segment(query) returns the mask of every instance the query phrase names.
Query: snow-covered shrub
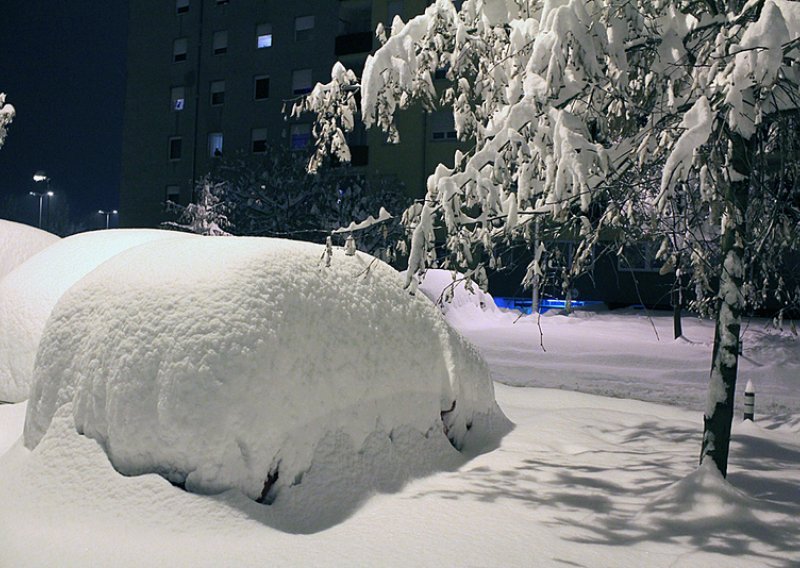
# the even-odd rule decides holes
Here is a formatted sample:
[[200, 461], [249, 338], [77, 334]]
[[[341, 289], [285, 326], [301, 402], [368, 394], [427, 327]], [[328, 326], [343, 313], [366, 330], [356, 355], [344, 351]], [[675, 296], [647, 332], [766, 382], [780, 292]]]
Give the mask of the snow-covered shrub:
[[28, 225], [0, 219], [0, 280], [6, 275], [29, 258], [59, 240], [57, 236]]
[[63, 293], [76, 282], [103, 262], [122, 251], [149, 241], [192, 237], [181, 233], [151, 230], [111, 230], [78, 234], [56, 242], [15, 269], [0, 281], [0, 379], [0, 399], [9, 402], [20, 402], [28, 397], [36, 353], [41, 335], [51, 311]]
[[210, 176], [206, 176], [197, 185], [198, 196], [195, 202], [185, 206], [168, 201], [167, 209], [178, 214], [178, 220], [161, 223], [164, 228], [208, 236], [229, 236], [227, 229], [231, 227], [227, 214], [229, 206], [221, 197], [225, 194], [226, 184], [222, 182], [214, 182]]
[[[336, 456], [330, 444], [351, 447], [350, 458], [371, 451], [378, 439], [388, 453], [401, 452], [395, 438], [417, 440], [405, 446], [409, 461], [431, 453], [431, 447], [452, 452], [447, 437], [456, 448], [471, 440], [486, 440], [508, 424], [496, 404], [487, 367], [475, 349], [445, 323], [437, 309], [426, 299], [409, 295], [398, 272], [362, 252], [349, 257], [338, 247], [329, 259], [323, 246], [295, 241], [261, 238], [232, 237], [223, 239], [197, 238], [139, 246], [106, 262], [65, 294], [50, 318], [38, 353], [24, 436], [27, 447], [36, 447], [57, 412], [71, 409], [77, 431], [100, 442], [117, 471], [130, 475], [154, 472], [197, 493], [237, 489], [256, 501], [269, 502], [319, 467], [347, 469], [354, 460]], [[378, 451], [365, 467], [379, 467], [388, 457]]]

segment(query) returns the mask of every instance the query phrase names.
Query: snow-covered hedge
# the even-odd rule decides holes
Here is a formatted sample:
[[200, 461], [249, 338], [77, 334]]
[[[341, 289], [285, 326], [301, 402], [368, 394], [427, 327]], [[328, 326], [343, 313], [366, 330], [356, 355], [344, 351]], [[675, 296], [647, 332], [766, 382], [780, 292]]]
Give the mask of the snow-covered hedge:
[[[487, 367], [475, 350], [445, 323], [438, 310], [425, 298], [409, 296], [397, 271], [365, 254], [347, 256], [337, 247], [328, 260], [323, 246], [277, 239], [197, 237], [176, 242], [144, 245], [118, 255], [84, 278], [62, 298], [49, 320], [39, 351], [25, 428], [25, 445], [35, 448], [58, 411], [71, 411], [77, 431], [101, 442], [115, 468], [126, 475], [156, 472], [196, 493], [237, 489], [255, 500], [270, 500], [322, 462], [331, 463], [331, 441], [344, 439], [358, 453], [382, 445], [389, 453], [397, 451], [396, 436], [417, 437], [405, 450], [430, 454], [431, 445], [449, 448], [445, 434], [457, 448], [469, 440], [484, 439], [507, 421], [496, 405]], [[368, 465], [386, 459], [377, 454]], [[335, 467], [348, 468], [348, 458]]]
[[81, 233], [61, 240], [43, 250], [19, 266], [0, 281], [0, 379], [0, 399], [9, 402], [20, 402], [28, 397], [36, 353], [43, 329], [52, 309], [64, 292], [80, 279], [103, 262], [120, 252], [147, 242], [175, 239], [195, 238], [190, 235], [167, 231], [145, 230], [112, 230]]
[[0, 279], [1, 279], [26, 260], [42, 250], [58, 241], [60, 237], [27, 225], [0, 219]]

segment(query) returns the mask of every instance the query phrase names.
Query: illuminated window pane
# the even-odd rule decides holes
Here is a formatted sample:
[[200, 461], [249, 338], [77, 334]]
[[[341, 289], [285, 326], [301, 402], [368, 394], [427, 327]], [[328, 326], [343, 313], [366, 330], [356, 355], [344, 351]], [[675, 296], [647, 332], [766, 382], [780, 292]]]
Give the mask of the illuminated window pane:
[[272, 26], [268, 22], [263, 24], [259, 24], [256, 31], [257, 39], [257, 49], [262, 49], [272, 47]]
[[223, 134], [218, 132], [208, 134], [208, 142], [209, 156], [214, 158], [223, 156]]

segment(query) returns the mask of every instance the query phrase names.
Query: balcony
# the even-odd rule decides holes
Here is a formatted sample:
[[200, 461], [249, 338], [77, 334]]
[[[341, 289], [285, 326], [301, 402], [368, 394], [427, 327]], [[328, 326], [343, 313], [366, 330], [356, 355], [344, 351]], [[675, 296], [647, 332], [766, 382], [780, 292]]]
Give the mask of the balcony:
[[372, 42], [373, 36], [372, 32], [366, 31], [346, 34], [337, 36], [335, 40], [335, 53], [336, 57], [361, 53], [369, 53], [372, 49]]

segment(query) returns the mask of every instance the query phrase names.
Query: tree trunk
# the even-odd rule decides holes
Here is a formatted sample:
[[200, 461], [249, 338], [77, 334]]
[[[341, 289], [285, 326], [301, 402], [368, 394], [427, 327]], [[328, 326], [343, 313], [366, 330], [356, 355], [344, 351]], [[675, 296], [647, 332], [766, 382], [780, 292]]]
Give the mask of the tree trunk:
[[673, 285], [673, 288], [671, 292], [671, 301], [673, 309], [673, 323], [674, 339], [677, 339], [682, 336], [682, 311], [683, 305], [682, 282], [682, 275], [680, 267], [680, 260], [676, 261], [675, 278]]
[[732, 153], [729, 171], [732, 179], [725, 196], [721, 250], [723, 265], [720, 277], [715, 334], [707, 404], [704, 419], [704, 432], [700, 460], [701, 464], [707, 456], [711, 458], [724, 477], [726, 476], [737, 376], [741, 321], [744, 304], [743, 290], [744, 274], [745, 211], [747, 206], [749, 183], [749, 142], [739, 135], [731, 134]]

